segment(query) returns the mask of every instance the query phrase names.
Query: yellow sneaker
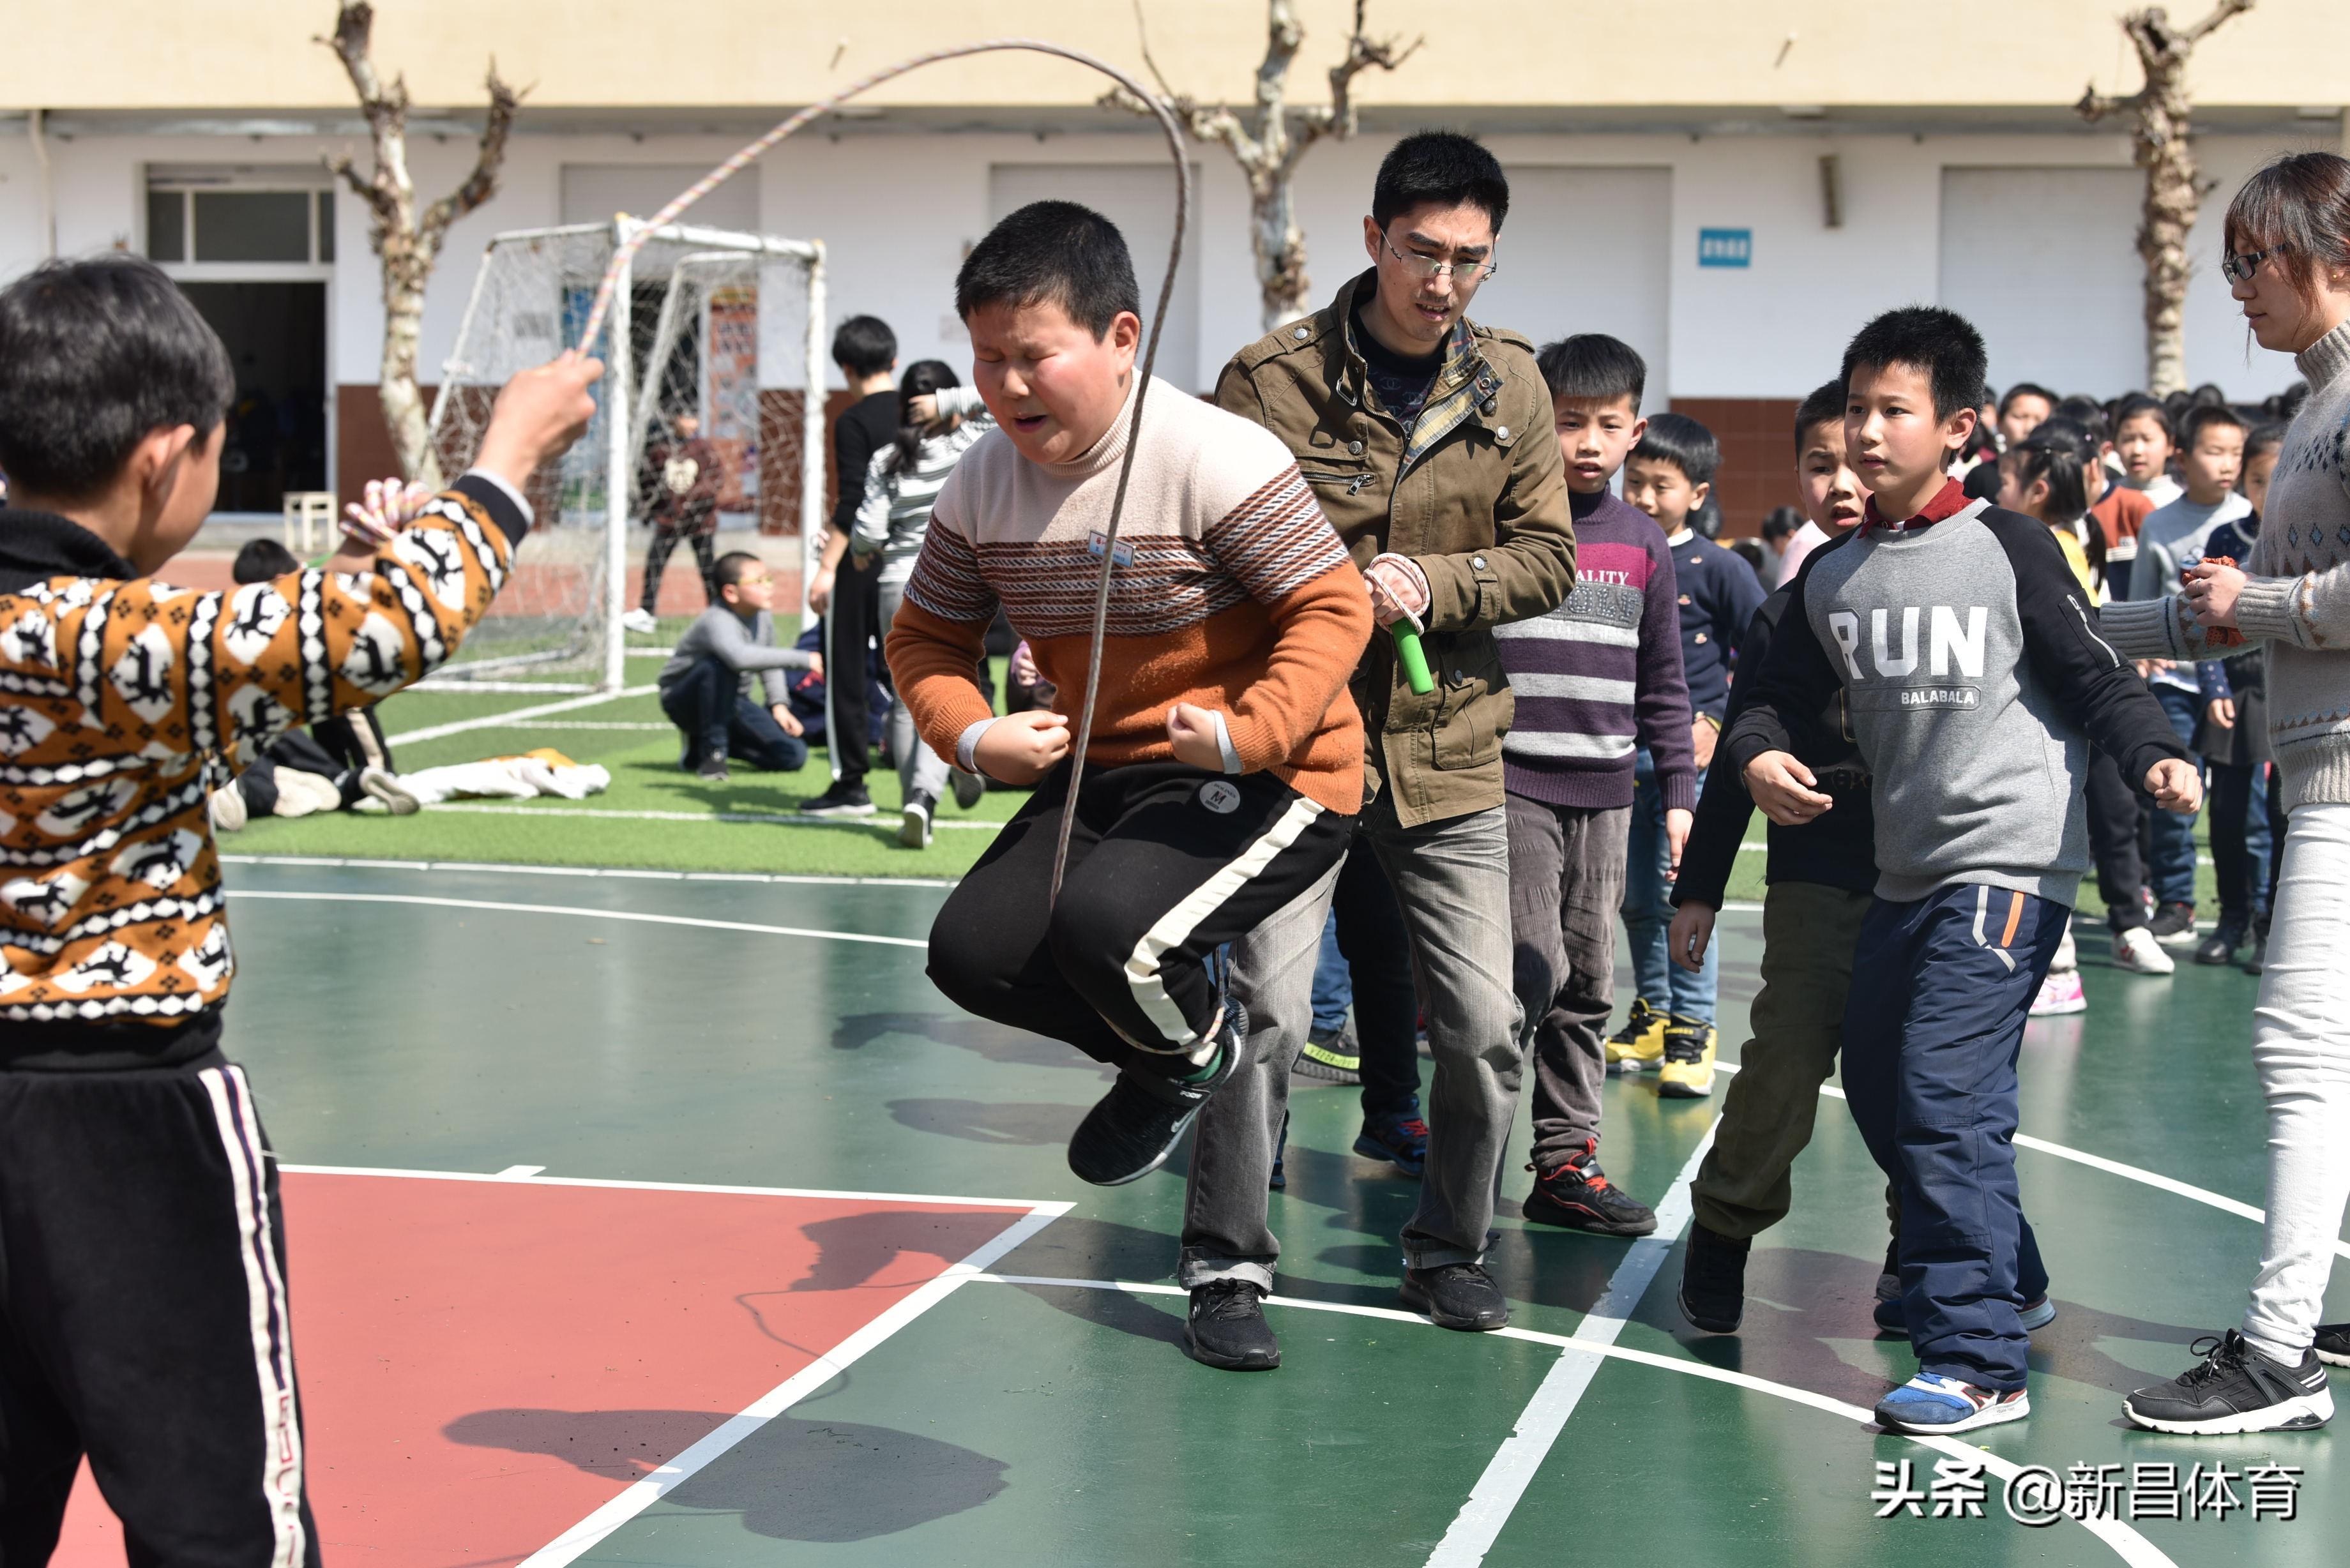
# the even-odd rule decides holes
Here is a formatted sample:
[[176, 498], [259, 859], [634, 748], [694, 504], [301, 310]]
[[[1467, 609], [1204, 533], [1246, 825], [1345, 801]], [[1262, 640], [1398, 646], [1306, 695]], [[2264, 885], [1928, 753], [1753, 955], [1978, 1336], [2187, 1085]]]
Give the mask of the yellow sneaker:
[[1714, 1025], [1673, 1014], [1662, 1033], [1662, 1057], [1659, 1094], [1668, 1097], [1710, 1097], [1714, 1082], [1718, 1036]]
[[1637, 1073], [1646, 1065], [1659, 1062], [1663, 1054], [1668, 1014], [1653, 1011], [1643, 998], [1634, 1002], [1625, 1025], [1607, 1041], [1605, 1050], [1607, 1066]]

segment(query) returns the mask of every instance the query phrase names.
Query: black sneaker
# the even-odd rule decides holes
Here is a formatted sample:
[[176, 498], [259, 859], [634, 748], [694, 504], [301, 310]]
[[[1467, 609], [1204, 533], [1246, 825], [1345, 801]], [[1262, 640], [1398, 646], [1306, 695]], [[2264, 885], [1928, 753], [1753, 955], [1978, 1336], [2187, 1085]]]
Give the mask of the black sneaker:
[[730, 775], [725, 758], [722, 756], [704, 756], [695, 769], [697, 778], [704, 783], [721, 784], [729, 783]]
[[1888, 1302], [1898, 1303], [1902, 1300], [1902, 1294], [1898, 1251], [1898, 1241], [1896, 1238], [1888, 1241], [1883, 1265], [1875, 1288], [1875, 1300], [1880, 1303]]
[[1681, 1314], [1692, 1325], [1707, 1333], [1723, 1334], [1735, 1334], [1742, 1321], [1743, 1277], [1752, 1241], [1724, 1237], [1693, 1221], [1684, 1261], [1684, 1270], [1677, 1298]]
[[1429, 1131], [1415, 1105], [1412, 1110], [1367, 1116], [1352, 1147], [1358, 1157], [1391, 1161], [1406, 1175], [1419, 1177], [1424, 1167]]
[[1185, 1352], [1194, 1360], [1210, 1366], [1234, 1371], [1271, 1370], [1280, 1366], [1278, 1342], [1263, 1317], [1261, 1303], [1264, 1293], [1253, 1282], [1229, 1278], [1191, 1289], [1184, 1338]]
[[2321, 1362], [2333, 1366], [2350, 1366], [2350, 1323], [2318, 1326], [2312, 1350]]
[[1295, 1075], [1346, 1085], [1360, 1084], [1360, 1046], [1349, 1030], [1343, 1026], [1334, 1030], [1314, 1028], [1292, 1067]]
[[802, 802], [799, 809], [803, 815], [823, 817], [868, 817], [874, 815], [874, 807], [868, 794], [862, 783], [838, 779], [820, 795]]
[[1505, 1300], [1485, 1268], [1477, 1263], [1454, 1263], [1422, 1269], [1407, 1269], [1399, 1295], [1404, 1308], [1423, 1314], [1441, 1327], [1482, 1333], [1506, 1326], [1509, 1314]]
[[1191, 1084], [1130, 1068], [1121, 1070], [1106, 1096], [1088, 1112], [1072, 1137], [1066, 1156], [1071, 1171], [1094, 1185], [1115, 1186], [1136, 1181], [1162, 1166], [1202, 1105], [1233, 1075], [1247, 1031], [1246, 1014], [1238, 1002], [1227, 1001], [1225, 1026], [1219, 1032], [1217, 1064], [1211, 1075]]
[[2150, 922], [2150, 930], [2156, 940], [2165, 946], [2189, 945], [2194, 942], [2196, 930], [2193, 904], [2180, 902], [2170, 902], [2160, 905]]
[[2137, 1427], [2179, 1435], [2210, 1435], [2315, 1429], [2332, 1418], [2333, 1407], [2324, 1366], [2314, 1353], [2304, 1353], [2299, 1366], [2286, 1366], [2254, 1348], [2235, 1330], [2199, 1339], [2189, 1348], [2203, 1361], [2170, 1382], [2134, 1391], [2124, 1401], [2125, 1414]]
[[2234, 963], [2238, 950], [2244, 945], [2245, 933], [2241, 929], [2222, 925], [2196, 947], [2192, 961], [2200, 965], [2220, 966]]
[[1271, 1191], [1284, 1191], [1286, 1187], [1285, 1169], [1285, 1146], [1290, 1126], [1290, 1116], [1286, 1108], [1277, 1141], [1268, 1184]]
[[960, 809], [968, 810], [974, 808], [983, 799], [987, 787], [985, 780], [978, 774], [953, 768], [950, 775], [952, 798]]
[[2251, 974], [2259, 975], [2264, 972], [2266, 950], [2269, 940], [2267, 934], [2259, 934], [2254, 937], [2251, 947], [2242, 962], [2242, 968]]
[[1613, 1186], [1596, 1160], [1596, 1139], [1587, 1139], [1583, 1150], [1546, 1173], [1536, 1169], [1536, 1182], [1522, 1206], [1522, 1214], [1530, 1220], [1609, 1236], [1640, 1236], [1654, 1232], [1658, 1222], [1654, 1211]]

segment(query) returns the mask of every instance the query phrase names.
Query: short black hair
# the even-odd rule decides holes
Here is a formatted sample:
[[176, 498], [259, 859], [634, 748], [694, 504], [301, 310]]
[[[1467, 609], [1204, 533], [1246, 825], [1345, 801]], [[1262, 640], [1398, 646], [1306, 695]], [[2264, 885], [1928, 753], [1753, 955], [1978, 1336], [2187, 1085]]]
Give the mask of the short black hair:
[[2288, 430], [2284, 424], [2266, 423], [2253, 430], [2247, 438], [2244, 453], [2244, 462], [2247, 469], [2257, 456], [2280, 451]]
[[2175, 446], [2177, 442], [2176, 429], [2169, 410], [2162, 400], [2143, 393], [2131, 393], [2116, 400], [2111, 419], [2111, 439], [2117, 439], [2124, 425], [2134, 419], [2153, 418], [2168, 442]]
[[1762, 539], [1773, 542], [1791, 536], [1802, 527], [1806, 520], [1804, 514], [1797, 508], [1791, 505], [1781, 505], [1771, 510], [1762, 520], [1760, 531]]
[[0, 464], [18, 493], [70, 501], [89, 500], [111, 483], [142, 438], [158, 430], [191, 425], [203, 439], [220, 425], [235, 393], [234, 373], [224, 346], [188, 297], [151, 261], [123, 253], [45, 263], [0, 291]]
[[1509, 206], [1509, 186], [1499, 161], [1482, 145], [1467, 135], [1449, 130], [1423, 130], [1405, 137], [1394, 145], [1382, 161], [1375, 183], [1371, 216], [1382, 232], [1398, 217], [1419, 205], [1473, 205], [1486, 213], [1496, 235], [1502, 230]]
[[1962, 482], [1962, 491], [1969, 500], [1995, 501], [2001, 486], [2000, 466], [1997, 461], [1987, 460], [1977, 463], [1968, 471]]
[[1602, 334], [1578, 334], [1544, 346], [1537, 351], [1536, 365], [1552, 397], [1603, 402], [1627, 396], [1637, 414], [1645, 390], [1646, 365], [1641, 356], [1622, 340]]
[[2037, 397], [2044, 402], [2053, 415], [2059, 406], [2059, 398], [2045, 387], [2026, 380], [2013, 384], [1998, 401], [1998, 412], [2002, 417], [2007, 415], [2015, 400], [2023, 397]]
[[712, 563], [712, 578], [715, 588], [738, 585], [748, 567], [764, 564], [763, 557], [752, 552], [733, 551], [720, 556]]
[[1794, 418], [1794, 439], [1796, 456], [1800, 462], [1809, 434], [1818, 425], [1828, 422], [1842, 423], [1846, 401], [1845, 386], [1840, 379], [1824, 383], [1811, 391], [1799, 405]]
[[286, 546], [276, 540], [264, 536], [250, 540], [240, 549], [232, 565], [232, 578], [237, 585], [244, 585], [273, 580], [300, 570], [300, 562]]
[[2216, 425], [2236, 428], [2249, 439], [2251, 423], [2225, 403], [2199, 403], [2189, 410], [2180, 423], [2178, 444], [2182, 452], [2191, 452], [2204, 429]]
[[888, 372], [898, 358], [898, 342], [893, 331], [885, 321], [869, 315], [858, 315], [844, 320], [835, 332], [831, 348], [832, 359], [848, 374], [860, 378]]
[[2067, 396], [2055, 405], [2051, 418], [2068, 419], [2077, 424], [2091, 440], [2100, 442], [2106, 438], [2107, 426], [2104, 406], [2095, 399], [2084, 394], [2074, 394]]
[[1663, 412], [1650, 417], [1643, 438], [1630, 455], [1643, 460], [1668, 462], [1679, 466], [1692, 486], [1711, 483], [1719, 467], [1721, 448], [1715, 436], [1706, 426], [1692, 418], [1675, 412]]
[[1899, 364], [1918, 370], [1927, 376], [1937, 421], [1947, 421], [1961, 410], [1977, 408], [1986, 382], [1987, 354], [1981, 334], [1961, 316], [1940, 306], [1906, 306], [1885, 312], [1868, 322], [1848, 344], [1842, 364], [1842, 381], [1848, 393], [1854, 371], [1864, 366], [1877, 369]]
[[1107, 217], [1078, 203], [1055, 200], [1028, 203], [1000, 221], [965, 258], [956, 276], [957, 314], [966, 321], [979, 309], [1000, 303], [1020, 308], [1051, 300], [1100, 341], [1121, 313], [1141, 314], [1141, 300], [1130, 254], [1122, 234]]

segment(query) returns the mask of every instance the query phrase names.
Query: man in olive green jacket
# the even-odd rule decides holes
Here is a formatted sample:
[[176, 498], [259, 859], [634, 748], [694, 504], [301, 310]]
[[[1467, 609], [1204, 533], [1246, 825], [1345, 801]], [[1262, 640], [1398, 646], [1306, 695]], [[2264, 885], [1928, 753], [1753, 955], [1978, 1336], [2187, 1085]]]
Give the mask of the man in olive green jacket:
[[[1575, 583], [1573, 530], [1549, 397], [1526, 339], [1467, 321], [1470, 296], [1491, 270], [1509, 195], [1499, 163], [1470, 139], [1435, 131], [1405, 138], [1384, 161], [1363, 234], [1373, 268], [1345, 285], [1330, 306], [1245, 348], [1224, 369], [1214, 394], [1220, 406], [1262, 423], [1289, 443], [1329, 519], [1366, 574], [1382, 626], [1408, 618], [1421, 628], [1434, 690], [1411, 693], [1388, 636], [1375, 637], [1352, 684], [1368, 734], [1366, 807], [1360, 824], [1394, 886], [1413, 939], [1434, 1064], [1429, 1117], [1367, 1127], [1357, 1148], [1425, 1168], [1419, 1210], [1403, 1230], [1404, 1303], [1452, 1328], [1492, 1329], [1506, 1323], [1506, 1304], [1482, 1266], [1520, 1082], [1519, 1011], [1513, 997], [1502, 751], [1513, 704], [1491, 628], [1555, 609]], [[1310, 975], [1336, 874], [1251, 936], [1233, 953], [1232, 993], [1249, 1009], [1252, 1034], [1243, 1070], [1205, 1108], [1195, 1147], [1180, 1275], [1192, 1294], [1191, 1352], [1216, 1366], [1264, 1366], [1279, 1359], [1243, 1286], [1269, 1290], [1278, 1245], [1266, 1225], [1268, 1177], [1285, 1114], [1287, 1073], [1310, 1028]], [[1249, 1359], [1216, 1351], [1261, 1340]]]

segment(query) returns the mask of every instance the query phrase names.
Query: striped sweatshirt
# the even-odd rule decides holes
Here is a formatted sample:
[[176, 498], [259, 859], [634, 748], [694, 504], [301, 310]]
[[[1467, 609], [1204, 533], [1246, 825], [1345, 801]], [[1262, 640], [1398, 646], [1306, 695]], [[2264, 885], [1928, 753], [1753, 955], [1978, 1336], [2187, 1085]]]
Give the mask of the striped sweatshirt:
[[1504, 783], [1508, 792], [1556, 805], [1585, 809], [1621, 808], [1633, 800], [1636, 750], [1647, 747], [1654, 755], [1666, 808], [1693, 809], [1696, 791], [1690, 697], [1684, 675], [1675, 566], [1665, 538], [1653, 521], [1608, 492], [1569, 495], [1577, 545], [1577, 580], [1565, 601], [1547, 614], [1494, 628], [1503, 665], [1515, 697], [1515, 719], [1503, 742]]
[[98, 536], [63, 516], [0, 510], [0, 1068], [103, 1070], [181, 1064], [213, 1050], [234, 968], [207, 805], [208, 773], [215, 753], [379, 701], [449, 659], [502, 584], [530, 517], [520, 499], [497, 480], [469, 473], [380, 550], [366, 576], [312, 569], [219, 593], [200, 593], [140, 577]]
[[848, 547], [861, 566], [879, 556], [880, 585], [899, 587], [910, 577], [927, 532], [936, 498], [964, 453], [995, 425], [973, 389], [950, 386], [934, 394], [941, 414], [962, 416], [954, 429], [923, 439], [910, 465], [899, 467], [895, 442], [883, 446], [872, 458]]
[[[1373, 628], [1367, 588], [1284, 443], [1262, 428], [1162, 382], [1153, 382], [1113, 563], [1112, 587], [1089, 767], [1172, 760], [1165, 722], [1175, 703], [1190, 702], [1224, 715], [1228, 772], [1270, 771], [1324, 808], [1352, 815], [1363, 805], [1363, 727], [1347, 686]], [[1093, 448], [1067, 462], [1043, 465], [1024, 458], [1000, 429], [974, 443], [943, 489], [885, 647], [893, 678], [923, 740], [943, 756], [967, 756], [962, 746], [995, 717], [973, 674], [999, 602], [1047, 680], [1074, 701], [1084, 691], [1103, 540], [1132, 417], [1128, 407]]]

